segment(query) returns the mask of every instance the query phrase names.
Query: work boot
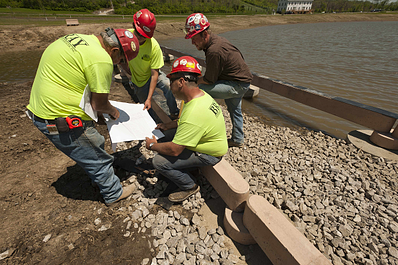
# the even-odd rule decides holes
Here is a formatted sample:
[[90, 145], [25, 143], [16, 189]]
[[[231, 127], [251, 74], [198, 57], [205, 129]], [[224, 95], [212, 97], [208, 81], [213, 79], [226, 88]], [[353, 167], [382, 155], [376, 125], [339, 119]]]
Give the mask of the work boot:
[[243, 143], [239, 143], [235, 142], [231, 139], [228, 139], [228, 147], [242, 147], [243, 145]]
[[116, 201], [109, 203], [104, 203], [108, 206], [110, 206], [114, 204], [119, 201], [128, 197], [135, 191], [136, 188], [137, 187], [133, 184], [126, 186], [122, 188], [123, 190], [122, 194]]
[[196, 184], [195, 185], [194, 187], [190, 189], [172, 193], [168, 196], [169, 201], [174, 202], [182, 202], [188, 198], [192, 195], [196, 194], [200, 189], [200, 186]]

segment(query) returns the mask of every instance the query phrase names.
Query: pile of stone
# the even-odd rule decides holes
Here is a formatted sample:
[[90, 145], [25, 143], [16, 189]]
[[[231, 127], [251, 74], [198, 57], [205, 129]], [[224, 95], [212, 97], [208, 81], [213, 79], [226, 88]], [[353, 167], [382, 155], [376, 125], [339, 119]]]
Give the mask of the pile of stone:
[[[122, 207], [117, 210], [128, 215], [123, 221], [125, 228], [121, 231], [124, 237], [133, 238], [140, 235], [148, 239], [148, 244], [151, 252], [154, 253], [152, 259], [148, 258], [143, 259], [141, 264], [173, 264], [236, 264], [246, 258], [245, 256], [237, 256], [232, 250], [228, 250], [224, 244], [224, 230], [220, 226], [216, 229], [207, 229], [204, 224], [203, 216], [199, 215], [195, 213], [190, 220], [183, 215], [176, 211], [169, 210], [168, 213], [160, 209], [155, 215], [150, 212], [153, 207], [156, 199], [148, 199], [144, 197], [142, 192], [138, 191], [129, 199], [134, 202], [127, 207]], [[111, 228], [111, 224], [107, 223], [103, 224], [100, 218], [96, 218], [94, 224], [98, 227], [98, 231], [105, 231]], [[201, 199], [200, 192], [191, 197], [191, 201], [197, 201]], [[103, 213], [100, 209], [98, 214]]]
[[[309, 131], [301, 128], [295, 129], [263, 125], [257, 118], [244, 116], [246, 143], [244, 148], [230, 148], [225, 158], [234, 167], [238, 170], [249, 184], [251, 193], [263, 196], [276, 207], [281, 210], [310, 241], [335, 264], [398, 264], [398, 252], [397, 248], [398, 236], [398, 181], [398, 164], [363, 152], [344, 140], [331, 137], [320, 132]], [[153, 239], [152, 246], [156, 252], [150, 264], [223, 264], [242, 262], [238, 257], [223, 249], [222, 240], [224, 236], [221, 229], [206, 231], [198, 224], [200, 217], [195, 214], [191, 221], [175, 212], [150, 214], [138, 207], [151, 206], [168, 184], [155, 176], [151, 178], [133, 175], [128, 181], [138, 185], [140, 192], [134, 195], [133, 199], [140, 202], [132, 205], [132, 218], [126, 222], [132, 222], [142, 229], [150, 229]], [[205, 199], [214, 198], [218, 195], [205, 178], [199, 178], [201, 192], [187, 200], [180, 206], [196, 214]], [[146, 149], [137, 142], [118, 147], [122, 150], [134, 150], [130, 157], [136, 161], [142, 154], [150, 161], [154, 154]], [[227, 130], [230, 131], [231, 124], [227, 117]]]
[[258, 122], [256, 118], [245, 117], [245, 128], [247, 143], [245, 149], [230, 148], [227, 159], [242, 175], [249, 184], [251, 193], [261, 195], [276, 207], [282, 210], [301, 232], [322, 252], [335, 264], [398, 264], [398, 253], [397, 249], [398, 237], [398, 181], [398, 164], [364, 152], [343, 140], [334, 138], [319, 132], [315, 132], [302, 129], [293, 130], [289, 128], [266, 126]]

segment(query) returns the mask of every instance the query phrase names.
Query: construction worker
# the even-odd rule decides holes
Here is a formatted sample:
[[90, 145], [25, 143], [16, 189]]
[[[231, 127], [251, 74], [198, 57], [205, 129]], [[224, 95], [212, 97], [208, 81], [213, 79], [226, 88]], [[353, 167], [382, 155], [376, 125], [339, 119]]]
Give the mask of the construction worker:
[[138, 54], [139, 48], [138, 39], [129, 31], [125, 29], [114, 29], [108, 28], [99, 35], [70, 34], [60, 38], [51, 44], [44, 52], [39, 64], [32, 88], [28, 107], [28, 113], [34, 124], [56, 147], [83, 168], [93, 182], [97, 184], [105, 202], [108, 205], [128, 197], [135, 189], [134, 184], [122, 188], [119, 178], [115, 174], [112, 165], [114, 158], [104, 150], [104, 137], [95, 129], [93, 120], [78, 106], [87, 84], [91, 92], [91, 104], [93, 109], [98, 112], [98, 116], [103, 118], [102, 113], [108, 114], [116, 121], [119, 117], [119, 111], [108, 102], [113, 70], [113, 64], [131, 60]]
[[164, 131], [166, 136], [159, 144], [155, 138], [146, 138], [146, 148], [157, 152], [158, 154], [152, 160], [154, 167], [163, 175], [173, 182], [179, 187], [181, 191], [171, 193], [168, 197], [171, 202], [182, 202], [190, 196], [198, 192], [200, 188], [195, 182], [189, 170], [193, 168], [198, 167], [217, 164], [228, 149], [224, 119], [221, 108], [210, 95], [198, 88], [197, 81], [201, 73], [201, 68], [195, 59], [189, 56], [182, 56], [173, 63], [171, 73], [167, 76], [170, 80], [171, 89], [176, 98], [184, 101], [184, 105], [179, 119], [171, 122], [158, 124], [156, 128]]
[[[179, 110], [174, 97], [170, 90], [169, 82], [164, 73], [159, 70], [164, 65], [163, 54], [159, 44], [153, 36], [156, 26], [156, 20], [154, 14], [147, 9], [143, 9], [133, 14], [133, 29], [130, 29], [139, 40], [140, 48], [138, 56], [132, 60], [125, 66], [123, 68], [127, 73], [131, 75], [131, 82], [134, 90], [128, 89], [129, 94], [133, 97], [136, 95], [140, 103], [144, 103], [144, 109], [151, 110], [151, 100], [156, 87], [157, 87], [163, 91], [170, 113], [171, 117], [174, 118], [178, 116]], [[150, 111], [151, 116], [154, 111]]]
[[206, 16], [200, 13], [195, 13], [188, 16], [186, 20], [185, 29], [186, 34], [185, 39], [191, 39], [192, 43], [197, 49], [205, 51], [206, 61], [206, 74], [198, 80], [199, 88], [205, 91], [214, 98], [224, 99], [231, 118], [233, 127], [231, 137], [228, 141], [229, 146], [241, 147], [244, 142], [243, 121], [243, 117], [241, 109], [242, 97], [250, 87], [250, 83], [252, 79], [252, 75], [240, 51], [226, 39], [211, 33], [209, 28], [210, 24]]

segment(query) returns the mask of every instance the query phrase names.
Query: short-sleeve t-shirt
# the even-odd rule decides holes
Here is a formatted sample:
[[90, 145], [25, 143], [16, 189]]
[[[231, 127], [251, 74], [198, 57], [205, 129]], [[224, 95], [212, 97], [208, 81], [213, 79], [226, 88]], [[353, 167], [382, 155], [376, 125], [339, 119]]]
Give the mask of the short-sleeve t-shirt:
[[[164, 66], [163, 54], [159, 44], [158, 43], [155, 38], [149, 38], [151, 39], [146, 39], [145, 43], [139, 47], [139, 52], [137, 56], [133, 60], [129, 61], [129, 66], [131, 73], [131, 81], [138, 87], [144, 86], [151, 76], [151, 69], [159, 69]], [[134, 33], [134, 29], [130, 29], [128, 30]]]
[[228, 150], [227, 138], [224, 119], [221, 108], [213, 98], [204, 91], [205, 95], [194, 99], [184, 104], [181, 116], [178, 121], [178, 125], [177, 130], [172, 142], [176, 144], [185, 146], [189, 150], [210, 155], [217, 157], [225, 155]]
[[44, 52], [40, 61], [32, 88], [29, 104], [27, 108], [40, 118], [47, 119], [52, 119], [74, 115], [80, 116], [84, 120], [92, 120], [79, 106], [86, 85], [89, 85], [91, 92], [100, 93], [109, 93], [112, 78], [113, 64], [111, 57], [101, 45], [97, 37], [93, 35], [75, 34], [69, 34], [57, 40], [48, 46]]

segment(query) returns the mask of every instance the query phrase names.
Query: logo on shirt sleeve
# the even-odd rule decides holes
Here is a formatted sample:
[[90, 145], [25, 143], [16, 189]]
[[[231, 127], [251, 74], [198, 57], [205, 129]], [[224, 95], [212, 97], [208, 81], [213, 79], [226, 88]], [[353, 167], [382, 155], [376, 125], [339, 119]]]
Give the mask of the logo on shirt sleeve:
[[220, 115], [221, 111], [221, 110], [218, 104], [217, 104], [214, 100], [212, 104], [211, 104], [209, 108], [215, 115], [217, 118]]

